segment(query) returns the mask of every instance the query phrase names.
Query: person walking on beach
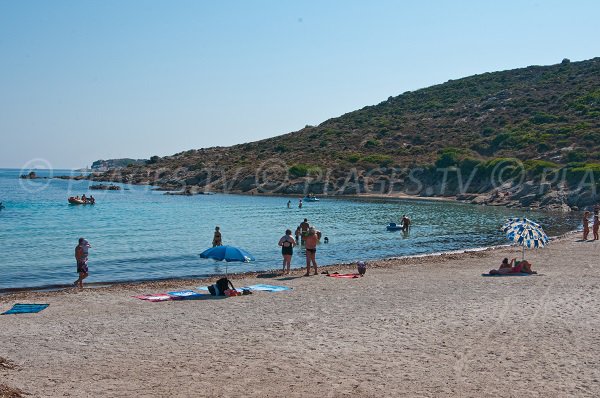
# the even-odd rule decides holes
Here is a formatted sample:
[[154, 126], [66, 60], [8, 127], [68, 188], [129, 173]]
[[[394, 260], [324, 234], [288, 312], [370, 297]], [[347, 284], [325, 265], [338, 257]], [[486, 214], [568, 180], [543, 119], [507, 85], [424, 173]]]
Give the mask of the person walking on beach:
[[212, 243], [213, 247], [220, 246], [222, 246], [222, 237], [219, 226], [217, 226], [216, 225]]
[[594, 240], [599, 240], [599, 236], [600, 220], [600, 216], [599, 214], [595, 214], [594, 216], [593, 223], [593, 232]]
[[590, 212], [585, 210], [583, 220], [583, 240], [586, 241], [590, 231], [589, 224], [589, 220]]
[[319, 241], [318, 234], [314, 227], [308, 229], [308, 234], [304, 240], [306, 252], [306, 263], [307, 271], [305, 275], [309, 277], [310, 273], [311, 263], [314, 267], [314, 275], [318, 275], [317, 265], [316, 258], [316, 248]]
[[293, 247], [296, 246], [296, 242], [292, 236], [292, 231], [289, 229], [287, 229], [284, 236], [280, 239], [278, 245], [282, 247], [283, 265], [283, 274], [290, 274], [291, 260], [293, 253]]
[[87, 266], [88, 258], [88, 249], [91, 247], [86, 239], [82, 238], [79, 238], [79, 242], [75, 249], [75, 256], [77, 264], [77, 273], [79, 274], [79, 278], [73, 284], [81, 289], [83, 288], [83, 281], [88, 275], [88, 264]]

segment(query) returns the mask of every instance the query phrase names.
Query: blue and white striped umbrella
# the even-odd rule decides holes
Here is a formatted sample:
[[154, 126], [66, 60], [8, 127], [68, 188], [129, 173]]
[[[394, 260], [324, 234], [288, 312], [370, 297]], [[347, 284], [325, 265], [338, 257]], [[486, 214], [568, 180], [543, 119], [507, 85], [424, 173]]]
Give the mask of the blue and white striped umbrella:
[[544, 247], [549, 243], [549, 239], [540, 224], [526, 218], [509, 218], [502, 227], [502, 231], [506, 234], [507, 239], [522, 247], [531, 249]]

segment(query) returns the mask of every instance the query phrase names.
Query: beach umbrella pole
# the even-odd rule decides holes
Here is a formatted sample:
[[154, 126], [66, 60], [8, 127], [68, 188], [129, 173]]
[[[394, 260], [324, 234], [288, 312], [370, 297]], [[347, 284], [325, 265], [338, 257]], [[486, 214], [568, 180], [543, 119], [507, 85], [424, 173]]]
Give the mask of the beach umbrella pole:
[[524, 261], [524, 258], [525, 246], [522, 246], [522, 261]]

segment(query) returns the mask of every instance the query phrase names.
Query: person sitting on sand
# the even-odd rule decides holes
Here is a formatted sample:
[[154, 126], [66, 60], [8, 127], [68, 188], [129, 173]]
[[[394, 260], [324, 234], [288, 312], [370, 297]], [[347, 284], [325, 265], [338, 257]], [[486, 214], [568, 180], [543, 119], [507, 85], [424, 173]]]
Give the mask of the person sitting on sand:
[[514, 257], [509, 263], [508, 258], [504, 258], [498, 270], [497, 270], [499, 274], [506, 274], [511, 272], [514, 264], [516, 260]]
[[222, 246], [222, 236], [220, 232], [220, 227], [218, 226], [216, 226], [213, 238], [213, 243], [212, 241], [213, 247], [219, 246]]

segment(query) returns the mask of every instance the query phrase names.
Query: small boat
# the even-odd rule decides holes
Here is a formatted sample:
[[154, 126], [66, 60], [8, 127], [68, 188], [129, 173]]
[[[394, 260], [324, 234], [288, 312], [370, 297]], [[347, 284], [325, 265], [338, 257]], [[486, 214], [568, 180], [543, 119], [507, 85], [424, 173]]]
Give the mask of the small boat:
[[86, 200], [82, 200], [74, 197], [69, 197], [68, 200], [69, 204], [84, 205], [91, 204], [89, 205], [94, 204]]
[[397, 223], [391, 222], [385, 228], [389, 231], [397, 231], [402, 229], [402, 226], [395, 224]]
[[309, 197], [305, 197], [304, 196], [303, 201], [308, 202], [315, 202], [319, 201], [319, 198], [312, 196], [307, 196]]

